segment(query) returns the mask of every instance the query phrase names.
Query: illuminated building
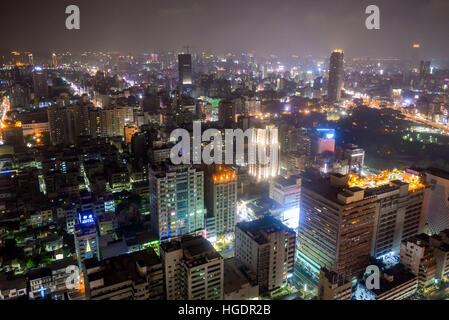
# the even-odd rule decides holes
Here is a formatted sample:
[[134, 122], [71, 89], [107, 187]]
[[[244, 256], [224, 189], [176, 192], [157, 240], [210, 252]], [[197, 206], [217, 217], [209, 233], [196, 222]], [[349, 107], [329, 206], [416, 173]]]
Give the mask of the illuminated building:
[[165, 163], [164, 165], [154, 166], [149, 169], [150, 201], [151, 222], [152, 230], [162, 240], [186, 234], [195, 234], [204, 232], [204, 217], [205, 213], [204, 204], [204, 189], [203, 172], [189, 165], [182, 165], [176, 166]]
[[78, 224], [75, 225], [74, 230], [74, 236], [75, 248], [78, 265], [80, 270], [84, 270], [83, 266], [83, 262], [87, 259], [96, 258], [94, 259], [100, 260], [100, 256], [99, 237], [95, 220], [95, 217], [91, 210], [86, 212], [79, 212]]
[[299, 266], [308, 271], [314, 279], [318, 280], [321, 268], [324, 267], [328, 270], [349, 278], [363, 272], [369, 261], [374, 222], [374, 217], [376, 209], [375, 198], [371, 197], [365, 197], [365, 190], [358, 187], [347, 188], [347, 177], [334, 173], [330, 178], [314, 180], [302, 180], [300, 212], [300, 221], [298, 231], [298, 251], [297, 259]]
[[149, 248], [144, 250], [109, 258], [99, 261], [96, 259], [89, 259], [85, 261], [86, 270], [84, 274], [84, 279], [86, 295], [87, 299], [96, 300], [162, 300], [164, 297], [164, 276], [161, 261], [152, 248]]
[[318, 295], [317, 300], [350, 300], [352, 292], [352, 284], [350, 280], [334, 272], [330, 271], [325, 268], [320, 269], [320, 274], [318, 288]]
[[234, 171], [228, 167], [219, 165], [215, 171], [210, 175], [206, 175], [205, 190], [205, 199], [207, 211], [206, 222], [206, 238], [214, 243], [214, 239], [220, 238], [234, 232], [236, 222], [237, 202], [237, 177]]
[[391, 171], [385, 170], [378, 175], [361, 178], [352, 174], [348, 175], [348, 187], [358, 187], [366, 189], [366, 196], [376, 197], [377, 207], [376, 212], [371, 255], [379, 258], [386, 255], [395, 256], [399, 256], [400, 244], [402, 240], [422, 232], [424, 227], [426, 216], [426, 208], [429, 189], [423, 180], [419, 173], [410, 170], [402, 171], [396, 169]]
[[47, 75], [46, 71], [39, 67], [35, 67], [33, 71], [33, 83], [34, 97], [35, 103], [40, 100], [44, 98], [48, 98], [49, 95], [47, 79]]
[[329, 77], [327, 98], [329, 102], [333, 103], [334, 102], [339, 102], [341, 97], [341, 92], [343, 84], [343, 78], [344, 72], [343, 68], [344, 58], [344, 54], [342, 50], [334, 50], [331, 55], [330, 59], [329, 70]]
[[[392, 259], [399, 255], [401, 241], [423, 231], [425, 219], [425, 206], [428, 187], [422, 182], [422, 178], [411, 171], [392, 170], [383, 172], [377, 176], [369, 176], [363, 179], [351, 174], [346, 176], [338, 174], [332, 174], [329, 179], [304, 182], [301, 195], [301, 211], [299, 233], [299, 260], [305, 268], [317, 273], [320, 267], [325, 267], [340, 274], [353, 276], [362, 271], [367, 264], [370, 255], [379, 258]], [[326, 239], [327, 245], [315, 239]], [[345, 244], [351, 242], [351, 247]]]
[[258, 220], [247, 222], [241, 222], [236, 225], [235, 246], [235, 257], [251, 270], [257, 274], [257, 279], [259, 286], [260, 294], [270, 293], [278, 289], [286, 284], [288, 278], [293, 271], [294, 266], [295, 244], [296, 233], [278, 220], [270, 216]]
[[165, 275], [166, 300], [223, 300], [224, 265], [223, 258], [215, 250], [209, 241], [200, 236], [193, 237], [189, 236], [186, 236], [167, 242], [162, 242], [160, 246], [160, 254]]
[[178, 57], [178, 65], [179, 83], [181, 86], [184, 85], [190, 85], [193, 83], [192, 80], [192, 59], [191, 54], [179, 54]]
[[268, 125], [265, 129], [255, 128], [253, 132], [252, 141], [247, 145], [255, 145], [257, 150], [256, 161], [249, 164], [249, 175], [253, 177], [257, 180], [266, 180], [278, 176], [280, 172], [280, 154], [279, 149], [280, 149], [278, 137], [278, 131], [276, 127], [272, 125]]
[[322, 128], [318, 128], [314, 134], [312, 134], [313, 138], [312, 151], [312, 153], [316, 156], [320, 155], [325, 152], [329, 152], [333, 153], [335, 150], [335, 131], [334, 129]]
[[125, 141], [127, 143], [131, 143], [132, 136], [137, 132], [138, 132], [138, 129], [136, 127], [129, 125], [128, 125], [124, 127], [124, 131]]
[[269, 192], [269, 197], [275, 201], [282, 206], [283, 213], [282, 214], [282, 222], [289, 227], [295, 230], [298, 228], [300, 211], [300, 202], [301, 184], [301, 180], [298, 176], [293, 176], [288, 179], [282, 177], [278, 177], [270, 181]]

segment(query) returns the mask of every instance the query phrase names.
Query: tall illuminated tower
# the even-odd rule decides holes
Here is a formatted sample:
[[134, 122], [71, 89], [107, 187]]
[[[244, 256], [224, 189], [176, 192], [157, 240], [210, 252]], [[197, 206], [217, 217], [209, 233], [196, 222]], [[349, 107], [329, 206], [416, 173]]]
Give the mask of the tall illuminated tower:
[[180, 85], [188, 85], [192, 84], [192, 63], [191, 54], [179, 54], [178, 57], [179, 82]]
[[206, 229], [206, 234], [208, 239], [213, 242], [213, 239], [223, 237], [231, 234], [234, 232], [236, 220], [237, 202], [237, 177], [234, 171], [229, 167], [220, 165], [213, 173], [207, 175], [205, 185], [205, 197], [207, 210]]
[[334, 50], [331, 55], [330, 59], [329, 70], [328, 95], [328, 101], [332, 103], [340, 100], [341, 96], [341, 92], [343, 84], [343, 66], [344, 54], [342, 50]]

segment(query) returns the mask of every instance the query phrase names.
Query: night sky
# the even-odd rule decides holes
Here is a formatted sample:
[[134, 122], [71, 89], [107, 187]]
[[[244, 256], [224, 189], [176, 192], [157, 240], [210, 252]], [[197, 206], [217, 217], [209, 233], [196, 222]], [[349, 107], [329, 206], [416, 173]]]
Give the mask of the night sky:
[[[225, 0], [57, 0], [0, 0], [0, 47], [0, 51], [27, 50], [34, 52], [94, 50], [118, 50], [125, 54], [159, 50], [180, 50], [187, 44], [194, 50], [209, 49], [219, 53], [246, 51], [252, 51], [259, 54], [298, 55], [314, 54], [326, 56], [332, 49], [343, 48], [347, 56], [384, 57], [405, 57], [413, 42], [421, 43], [423, 54], [431, 58], [447, 58], [449, 54], [449, 1], [444, 0]], [[81, 31], [65, 30], [65, 7], [70, 4], [79, 5], [81, 13]], [[381, 30], [367, 30], [365, 26], [365, 7], [371, 4], [379, 5], [381, 12]]]

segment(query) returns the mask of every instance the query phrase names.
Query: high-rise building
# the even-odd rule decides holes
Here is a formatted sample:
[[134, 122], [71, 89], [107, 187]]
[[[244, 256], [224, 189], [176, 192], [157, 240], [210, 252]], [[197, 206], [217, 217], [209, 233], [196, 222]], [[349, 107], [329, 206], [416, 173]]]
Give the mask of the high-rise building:
[[75, 123], [74, 118], [73, 109], [59, 104], [54, 104], [47, 108], [49, 126], [50, 128], [50, 138], [53, 145], [63, 144], [68, 145], [73, 144], [75, 140], [74, 129], [75, 131], [74, 124]]
[[431, 69], [430, 68], [430, 61], [421, 61], [420, 64], [419, 76], [424, 77], [430, 74]]
[[366, 188], [365, 195], [375, 197], [376, 201], [376, 209], [372, 243], [371, 248], [371, 255], [376, 258], [394, 256], [398, 257], [402, 241], [417, 234], [423, 232], [426, 219], [426, 210], [429, 187], [422, 182], [420, 177], [414, 175], [408, 172], [404, 172], [403, 177], [399, 176], [395, 177], [393, 173], [390, 178], [383, 175], [373, 177], [373, 179], [380, 178], [390, 179], [388, 183], [376, 187]]
[[239, 260], [257, 274], [259, 289], [261, 294], [268, 294], [278, 289], [286, 284], [289, 276], [293, 273], [295, 250], [295, 243], [296, 233], [278, 220], [271, 216], [267, 216], [258, 220], [247, 222], [241, 222], [236, 225], [235, 246], [235, 258]]
[[[249, 146], [256, 146], [257, 150], [257, 160], [249, 164], [249, 174], [255, 179], [259, 181], [262, 180], [266, 180], [278, 176], [280, 172], [280, 153], [279, 151], [280, 147], [278, 135], [278, 129], [273, 125], [267, 125], [264, 129], [260, 128], [255, 128], [253, 132], [252, 139], [249, 143]], [[261, 156], [266, 159], [265, 160], [261, 159]]]
[[334, 50], [332, 53], [330, 58], [329, 71], [328, 92], [327, 97], [328, 101], [332, 103], [340, 101], [341, 96], [341, 92], [343, 84], [343, 79], [344, 71], [343, 67], [344, 61], [344, 54], [342, 50]]
[[47, 74], [45, 70], [44, 70], [40, 67], [35, 67], [33, 71], [33, 79], [34, 97], [35, 101], [43, 98], [47, 98], [49, 95], [47, 79]]
[[219, 102], [218, 111], [218, 118], [219, 120], [222, 124], [224, 128], [233, 128], [236, 122], [236, 110], [235, 103], [232, 101], [227, 100], [223, 100]]
[[99, 237], [96, 223], [94, 214], [90, 211], [86, 212], [78, 212], [78, 224], [75, 225], [74, 232], [74, 236], [75, 248], [78, 265], [80, 270], [84, 270], [84, 260], [94, 258], [100, 261], [100, 254]]
[[164, 164], [152, 166], [149, 170], [150, 205], [152, 230], [158, 235], [160, 239], [167, 239], [187, 234], [196, 234], [204, 232], [204, 185], [203, 172], [189, 165], [172, 165], [164, 162]]
[[184, 85], [191, 85], [192, 83], [192, 59], [191, 54], [179, 54], [178, 57], [178, 63], [179, 79], [179, 83], [181, 86]]
[[207, 212], [206, 221], [206, 237], [213, 242], [214, 239], [221, 238], [230, 234], [233, 234], [235, 229], [237, 206], [237, 177], [235, 172], [230, 167], [219, 165], [211, 173], [206, 175], [205, 188], [205, 199]]
[[339, 174], [334, 174], [329, 178], [317, 180], [302, 180], [300, 215], [300, 220], [298, 232], [298, 260], [299, 266], [306, 270], [318, 281], [320, 271], [322, 267], [348, 278], [363, 272], [369, 261], [375, 213], [376, 208], [375, 199], [371, 197], [365, 197], [365, 190], [358, 187], [348, 188], [347, 183], [347, 178]]
[[332, 174], [329, 178], [318, 180], [310, 180], [303, 184], [301, 195], [301, 211], [298, 241], [299, 245], [298, 256], [300, 263], [313, 274], [318, 272], [318, 267], [324, 267], [341, 275], [354, 276], [361, 272], [368, 265], [369, 255], [379, 258], [393, 258], [399, 256], [400, 246], [401, 241], [423, 231], [425, 219], [425, 206], [428, 188], [420, 176], [410, 171], [385, 171], [378, 175], [361, 178], [355, 175]]
[[166, 296], [167, 300], [222, 300], [224, 292], [224, 261], [220, 254], [217, 253], [209, 241], [200, 236], [185, 236], [166, 242], [160, 244], [160, 254], [165, 275], [165, 280]]
[[84, 281], [86, 294], [86, 298], [92, 300], [160, 300], [164, 299], [164, 275], [161, 260], [151, 247], [144, 250], [121, 255], [105, 259], [101, 261], [92, 258], [85, 261]]

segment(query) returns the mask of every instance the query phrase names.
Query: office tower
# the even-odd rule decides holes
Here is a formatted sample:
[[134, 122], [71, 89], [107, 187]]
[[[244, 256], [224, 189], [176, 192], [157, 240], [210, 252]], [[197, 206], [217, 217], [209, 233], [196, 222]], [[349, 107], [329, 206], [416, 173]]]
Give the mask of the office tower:
[[85, 104], [76, 104], [72, 106], [71, 107], [73, 113], [74, 127], [74, 137], [75, 139], [81, 136], [89, 136], [90, 134], [89, 121], [89, 105]]
[[179, 79], [179, 83], [181, 86], [186, 85], [191, 85], [192, 83], [192, 61], [191, 54], [179, 54], [178, 57], [178, 63]]
[[430, 61], [422, 61], [420, 62], [420, 66], [419, 73], [420, 77], [424, 77], [430, 74], [431, 69], [430, 68]]
[[237, 199], [237, 177], [235, 172], [230, 167], [222, 165], [218, 165], [211, 173], [206, 175], [205, 188], [205, 199], [207, 212], [206, 221], [206, 235], [209, 240], [213, 242], [218, 238], [222, 238], [228, 235], [233, 235], [236, 221]]
[[40, 67], [35, 67], [33, 71], [33, 82], [34, 96], [35, 102], [40, 100], [43, 99], [48, 98], [49, 94], [48, 90], [47, 75], [46, 71], [44, 70]]
[[236, 120], [236, 109], [235, 104], [233, 101], [223, 100], [219, 102], [218, 109], [218, 119], [222, 124], [225, 129], [228, 128], [232, 128], [235, 126]]
[[423, 180], [419, 173], [407, 169], [406, 171], [392, 170], [393, 171], [386, 170], [378, 175], [361, 178], [355, 175], [349, 175], [348, 185], [351, 187], [359, 187], [365, 189], [365, 197], [371, 197], [375, 199], [376, 203], [376, 208], [374, 221], [373, 236], [371, 246], [371, 255], [377, 258], [386, 258], [397, 257], [399, 254], [401, 241], [414, 235], [421, 233], [424, 227], [426, 216], [426, 207], [428, 196], [428, 187]]
[[99, 239], [97, 227], [94, 214], [90, 211], [85, 212], [78, 212], [78, 224], [75, 225], [74, 232], [74, 236], [75, 248], [78, 265], [81, 271], [85, 270], [83, 266], [85, 260], [93, 258], [100, 260], [100, 256]]
[[318, 288], [318, 300], [350, 300], [352, 292], [352, 285], [351, 281], [347, 278], [334, 272], [330, 271], [323, 267], [320, 271], [319, 283]]
[[443, 230], [449, 228], [449, 172], [444, 171], [436, 168], [429, 168], [423, 172], [427, 181], [430, 185], [428, 205], [426, 209], [427, 213], [427, 226], [426, 224], [427, 233], [432, 234], [437, 234]]
[[318, 280], [321, 267], [323, 267], [340, 275], [350, 278], [365, 271], [369, 261], [375, 213], [376, 208], [375, 199], [371, 197], [365, 197], [365, 190], [358, 187], [348, 188], [347, 183], [347, 177], [336, 173], [328, 178], [314, 180], [302, 179], [300, 218], [298, 233], [298, 265], [311, 274], [312, 279]]
[[267, 216], [258, 220], [247, 222], [241, 222], [236, 225], [235, 246], [235, 258], [239, 260], [257, 274], [259, 289], [261, 294], [268, 294], [278, 289], [286, 284], [289, 275], [293, 273], [295, 250], [295, 243], [296, 233], [278, 220], [271, 216]]
[[297, 176], [292, 176], [287, 179], [280, 177], [275, 178], [270, 181], [269, 190], [269, 197], [278, 203], [282, 208], [282, 222], [289, 227], [295, 230], [297, 230], [299, 224], [300, 206], [301, 183], [301, 179]]
[[344, 71], [343, 67], [344, 59], [344, 54], [342, 50], [334, 50], [331, 55], [330, 59], [329, 70], [329, 74], [328, 91], [327, 98], [330, 103], [339, 102], [340, 100], [343, 83], [343, 77]]
[[100, 120], [100, 127], [101, 136], [105, 137], [124, 136], [124, 131], [125, 125], [134, 121], [133, 111], [133, 107], [129, 106], [109, 106], [111, 107], [106, 107], [99, 110]]
[[[280, 154], [279, 150], [280, 148], [278, 134], [278, 129], [273, 125], [267, 125], [264, 129], [258, 128], [253, 129], [252, 139], [248, 144], [249, 147], [254, 146], [256, 147], [256, 161], [253, 163], [249, 163], [249, 175], [258, 181], [265, 180], [278, 176], [280, 172]], [[261, 156], [266, 159], [261, 159]]]
[[164, 275], [161, 260], [151, 247], [144, 250], [121, 255], [105, 259], [101, 261], [92, 258], [85, 260], [85, 266], [84, 279], [86, 294], [86, 298], [92, 300], [160, 300], [164, 299]]
[[346, 144], [341, 147], [341, 157], [343, 160], [347, 160], [348, 164], [349, 172], [354, 174], [361, 175], [362, 171], [363, 171], [364, 163], [365, 151], [361, 148], [356, 145], [352, 144]]
[[416, 276], [399, 264], [380, 272], [379, 279], [379, 287], [370, 289], [366, 288], [366, 278], [364, 278], [358, 282], [354, 295], [355, 300], [405, 300], [414, 294], [418, 288], [418, 280]]
[[63, 144], [68, 145], [73, 144], [75, 140], [74, 129], [74, 122], [73, 111], [71, 108], [63, 106], [59, 104], [54, 104], [47, 108], [49, 126], [50, 128], [50, 138], [53, 145]]
[[165, 275], [166, 300], [223, 300], [224, 263], [222, 258], [215, 250], [209, 241], [200, 236], [184, 236], [177, 239], [161, 243], [160, 248], [160, 254]]
[[167, 163], [153, 166], [149, 169], [149, 178], [151, 222], [153, 232], [158, 235], [161, 240], [179, 236], [186, 234], [196, 234], [204, 232], [204, 189], [203, 172], [189, 165], [172, 165]]

